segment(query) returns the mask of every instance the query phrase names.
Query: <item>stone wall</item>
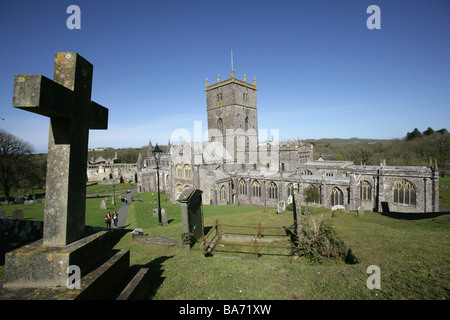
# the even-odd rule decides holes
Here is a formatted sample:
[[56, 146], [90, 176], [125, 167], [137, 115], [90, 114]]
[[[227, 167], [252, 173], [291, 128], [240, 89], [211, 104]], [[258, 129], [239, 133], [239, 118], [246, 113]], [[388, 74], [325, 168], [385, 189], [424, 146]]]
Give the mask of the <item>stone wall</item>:
[[88, 165], [87, 172], [88, 181], [102, 181], [106, 179], [118, 179], [121, 177], [125, 180], [129, 182], [136, 182], [137, 164], [99, 164], [97, 165]]

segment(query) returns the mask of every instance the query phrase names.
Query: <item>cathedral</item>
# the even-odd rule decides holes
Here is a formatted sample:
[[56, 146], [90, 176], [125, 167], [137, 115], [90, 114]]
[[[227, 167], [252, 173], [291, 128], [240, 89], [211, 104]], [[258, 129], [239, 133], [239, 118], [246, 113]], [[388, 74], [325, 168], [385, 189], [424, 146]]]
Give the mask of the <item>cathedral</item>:
[[[302, 206], [312, 202], [330, 208], [339, 204], [351, 210], [357, 210], [361, 207], [368, 211], [381, 212], [385, 211], [415, 213], [439, 212], [439, 177], [436, 163], [431, 162], [428, 167], [396, 166], [388, 166], [383, 162], [376, 166], [356, 165], [350, 161], [331, 161], [321, 158], [314, 160], [313, 145], [297, 140], [281, 141], [274, 139], [260, 143], [258, 139], [257, 94], [257, 82], [249, 83], [245, 74], [242, 80], [236, 78], [233, 69], [230, 78], [222, 81], [218, 75], [216, 84], [210, 84], [206, 79], [206, 107], [208, 126], [208, 142], [196, 142], [183, 140], [177, 145], [173, 145], [169, 142], [166, 151], [162, 154], [159, 165], [159, 179], [161, 192], [170, 194], [171, 201], [176, 201], [178, 197], [185, 189], [195, 188], [203, 191], [202, 198], [203, 204], [275, 206], [292, 202], [294, 189], [298, 190], [298, 200]], [[156, 164], [151, 152], [153, 147], [150, 141], [146, 157], [140, 155], [137, 164], [137, 174], [138, 192], [157, 191]]]

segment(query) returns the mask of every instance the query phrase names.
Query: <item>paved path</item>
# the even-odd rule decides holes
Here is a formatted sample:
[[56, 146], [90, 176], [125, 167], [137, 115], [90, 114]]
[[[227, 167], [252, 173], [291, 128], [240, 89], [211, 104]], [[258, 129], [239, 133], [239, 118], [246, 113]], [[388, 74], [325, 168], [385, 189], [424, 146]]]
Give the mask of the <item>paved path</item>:
[[129, 193], [124, 193], [120, 194], [122, 199], [124, 197], [128, 199], [128, 205], [122, 205], [122, 204], [121, 200], [118, 200], [118, 205], [121, 207], [117, 210], [118, 216], [118, 228], [123, 228], [125, 227], [127, 212], [128, 212], [129, 204], [131, 204], [132, 198], [133, 195], [136, 194], [136, 189], [129, 189], [132, 191]]

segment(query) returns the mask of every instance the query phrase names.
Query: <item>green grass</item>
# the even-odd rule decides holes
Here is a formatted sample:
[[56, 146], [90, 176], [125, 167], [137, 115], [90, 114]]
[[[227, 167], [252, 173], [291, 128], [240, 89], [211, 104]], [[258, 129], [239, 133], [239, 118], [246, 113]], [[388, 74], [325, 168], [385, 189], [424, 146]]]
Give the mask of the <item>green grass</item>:
[[439, 200], [440, 206], [444, 206], [445, 207], [450, 208], [450, 176], [442, 178], [439, 179]]
[[[223, 253], [219, 256], [204, 258], [198, 244], [190, 250], [162, 245], [133, 242], [129, 233], [119, 239], [115, 247], [130, 250], [130, 263], [133, 269], [145, 267], [150, 268], [152, 299], [158, 300], [191, 299], [232, 300], [236, 299], [267, 300], [316, 299], [429, 299], [438, 300], [450, 298], [450, 258], [448, 254], [450, 243], [450, 214], [416, 215], [399, 215], [387, 216], [377, 213], [368, 212], [361, 218], [354, 212], [331, 218], [330, 209], [314, 209], [313, 214], [323, 216], [331, 221], [339, 236], [355, 253], [359, 260], [358, 264], [348, 265], [341, 261], [332, 261], [315, 265], [303, 258], [272, 255], [262, 255], [258, 260], [251, 254], [231, 254]], [[238, 206], [220, 206], [204, 205], [203, 209], [205, 231], [214, 225], [217, 218], [221, 224], [255, 225], [288, 226], [292, 223], [292, 213], [276, 214], [275, 208], [269, 208], [268, 212], [264, 212], [262, 207]], [[152, 203], [157, 194], [142, 194], [137, 196], [148, 202], [134, 202], [130, 205], [127, 217], [127, 229], [141, 227], [148, 235], [177, 237], [181, 241], [182, 228], [180, 206], [176, 203], [163, 202], [162, 207], [168, 211], [169, 225], [158, 227], [158, 219], [147, 213], [158, 207]], [[103, 226], [103, 218], [106, 210], [100, 210], [100, 198], [87, 199], [86, 224]], [[371, 290], [366, 287], [367, 277], [366, 270], [371, 265], [378, 265], [381, 271], [381, 290]], [[27, 218], [43, 217], [43, 205], [22, 206]], [[441, 201], [445, 201], [449, 195], [445, 190], [441, 194]], [[9, 212], [20, 205], [2, 206]], [[439, 185], [449, 185], [450, 181], [443, 178]], [[113, 210], [109, 202], [108, 209]]]
[[[86, 225], [99, 226], [104, 226], [104, 218], [107, 211], [111, 212], [115, 209], [119, 210], [120, 204], [117, 196], [116, 199], [117, 205], [114, 207], [111, 202], [111, 197], [108, 197], [107, 205], [107, 209], [100, 209], [100, 205], [101, 201], [105, 197], [100, 197], [96, 198], [87, 198], [86, 201], [86, 218], [85, 216]], [[11, 218], [13, 210], [20, 209], [24, 209], [24, 215], [25, 219], [40, 221], [44, 221], [44, 203], [34, 204], [30, 205], [18, 204], [3, 206], [0, 207], [4, 209], [6, 214], [5, 218]]]
[[[424, 217], [419, 215], [421, 219], [411, 220], [403, 218], [384, 216], [378, 213], [366, 213], [364, 217], [359, 217], [353, 212], [333, 218], [329, 209], [315, 209], [314, 214], [321, 214], [332, 222], [339, 235], [354, 251], [360, 263], [354, 265], [348, 265], [341, 261], [332, 261], [322, 264], [312, 264], [304, 259], [273, 255], [263, 255], [257, 261], [251, 253], [237, 255], [222, 253], [219, 257], [204, 258], [198, 245], [187, 251], [180, 248], [132, 242], [129, 236], [123, 237], [116, 247], [131, 249], [131, 263], [137, 267], [149, 267], [152, 273], [153, 292], [152, 299], [284, 299], [450, 299], [450, 260], [448, 255], [450, 218], [448, 214]], [[213, 226], [217, 218], [221, 224], [255, 225], [289, 226], [292, 222], [292, 213], [276, 214], [275, 208], [270, 208], [266, 214], [262, 207], [218, 206], [204, 206], [205, 228]], [[168, 209], [170, 224], [158, 228], [156, 218], [141, 212], [153, 208], [152, 204], [133, 203], [130, 209], [127, 222], [130, 228], [141, 227], [150, 235], [181, 237], [181, 221], [178, 204], [163, 204]], [[369, 265], [378, 265], [381, 270], [381, 290], [369, 290], [366, 286], [368, 275], [366, 271]]]

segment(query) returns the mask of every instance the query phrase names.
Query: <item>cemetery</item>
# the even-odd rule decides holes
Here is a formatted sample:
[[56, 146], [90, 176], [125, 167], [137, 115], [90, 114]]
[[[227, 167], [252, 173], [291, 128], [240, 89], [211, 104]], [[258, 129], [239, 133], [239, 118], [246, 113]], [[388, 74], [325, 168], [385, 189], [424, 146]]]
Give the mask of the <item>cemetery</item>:
[[[155, 195], [151, 193], [136, 194], [143, 201], [132, 201], [128, 212], [125, 233], [116, 236], [114, 249], [130, 249], [130, 267], [135, 272], [143, 268], [149, 268], [149, 294], [147, 298], [155, 300], [192, 299], [196, 300], [219, 299], [273, 299], [280, 300], [313, 299], [441, 299], [448, 297], [446, 289], [449, 285], [446, 273], [450, 261], [442, 254], [448, 246], [447, 230], [450, 223], [448, 215], [433, 215], [426, 218], [409, 219], [368, 212], [361, 218], [356, 211], [344, 212], [332, 218], [331, 209], [312, 207], [308, 208], [312, 216], [324, 218], [332, 222], [339, 234], [353, 249], [359, 260], [358, 264], [351, 265], [337, 260], [320, 263], [310, 263], [307, 259], [289, 255], [261, 255], [257, 260], [252, 249], [247, 253], [222, 252], [206, 258], [202, 253], [201, 240], [188, 250], [181, 245], [183, 225], [181, 213], [181, 204], [163, 201], [161, 205], [167, 210], [169, 223], [159, 228], [157, 218], [148, 213], [158, 206], [154, 204]], [[205, 205], [203, 209], [205, 234], [215, 226], [216, 220], [223, 224], [236, 225], [257, 225], [253, 221], [260, 221], [262, 225], [280, 226], [292, 224], [292, 212], [278, 214], [276, 207], [269, 207], [265, 213], [261, 207]], [[179, 245], [168, 245], [132, 240], [131, 231], [142, 227], [143, 233], [153, 237], [178, 239]], [[382, 273], [381, 291], [366, 289], [367, 267], [374, 264], [380, 266]], [[96, 209], [102, 219], [97, 220], [99, 228], [103, 226], [103, 214], [99, 213], [100, 198], [88, 200], [97, 202], [89, 206]], [[44, 208], [39, 204], [34, 204], [24, 209], [25, 221], [33, 206], [40, 206], [42, 213]], [[93, 221], [90, 217], [93, 211], [88, 210], [86, 220]], [[0, 278], [4, 272], [4, 265], [0, 264]], [[7, 221], [11, 216], [11, 210], [6, 209]]]
[[[298, 189], [295, 189], [293, 212], [288, 210], [285, 201], [268, 201], [265, 206], [204, 204], [204, 191], [196, 188], [186, 188], [179, 193], [175, 202], [165, 193], [160, 202], [154, 192], [126, 193], [128, 201], [117, 205], [114, 191], [111, 199], [104, 195], [90, 198], [86, 197], [88, 136], [91, 129], [108, 129], [108, 109], [91, 100], [93, 65], [75, 52], [57, 52], [55, 56], [53, 81], [41, 75], [15, 75], [12, 106], [50, 118], [45, 203], [14, 204], [1, 209], [0, 231], [4, 233], [2, 248], [13, 247], [3, 255], [0, 267], [1, 299], [88, 300], [104, 299], [205, 300], [265, 299], [269, 300], [332, 299], [448, 299], [450, 283], [448, 272], [450, 261], [444, 254], [449, 246], [448, 230], [450, 218], [446, 212], [399, 214], [388, 212], [366, 212], [362, 205], [332, 209], [322, 206], [300, 206]], [[264, 242], [274, 235], [266, 233], [270, 229], [282, 230], [291, 244], [277, 249], [288, 249], [287, 255], [261, 251]], [[242, 232], [231, 232], [224, 238], [223, 227], [240, 228], [254, 229], [249, 251], [218, 250], [234, 241], [235, 245], [246, 246], [248, 236]], [[381, 288], [373, 289], [367, 285], [369, 267], [376, 265], [382, 272]], [[117, 209], [120, 217], [126, 216], [118, 228], [103, 225], [105, 213]], [[39, 212], [41, 219], [33, 221], [31, 212]], [[434, 197], [429, 202], [438, 207]], [[208, 235], [215, 233], [213, 239], [208, 241]]]

